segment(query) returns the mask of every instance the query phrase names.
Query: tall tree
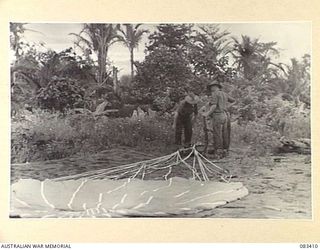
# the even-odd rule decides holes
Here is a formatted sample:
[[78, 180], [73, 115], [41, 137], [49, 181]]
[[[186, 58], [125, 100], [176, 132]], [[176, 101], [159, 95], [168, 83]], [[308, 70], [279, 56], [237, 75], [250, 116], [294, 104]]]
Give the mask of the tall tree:
[[126, 45], [129, 50], [130, 54], [131, 75], [131, 79], [133, 79], [134, 73], [134, 49], [138, 48], [140, 42], [142, 38], [144, 33], [148, 33], [148, 30], [143, 29], [139, 29], [142, 24], [135, 24], [137, 25], [131, 24], [123, 24], [124, 28], [120, 26], [119, 25], [119, 30], [121, 34], [120, 40]]
[[26, 23], [10, 23], [10, 45], [12, 49], [14, 52], [15, 57], [17, 58], [21, 55], [22, 51], [21, 53], [22, 44], [21, 39], [23, 35], [23, 33], [27, 30], [25, 27]]
[[70, 33], [77, 38], [75, 44], [83, 50], [86, 54], [92, 52], [96, 53], [98, 61], [98, 69], [97, 82], [102, 85], [106, 79], [106, 75], [107, 57], [109, 48], [113, 43], [118, 42], [120, 38], [117, 34], [117, 25], [113, 24], [96, 24], [94, 23], [90, 24], [84, 24], [80, 34]]
[[227, 73], [232, 69], [228, 65], [228, 61], [229, 59], [227, 55], [231, 48], [230, 44], [231, 42], [229, 38], [229, 32], [221, 30], [218, 25], [206, 24], [208, 25], [199, 25], [197, 30], [195, 31], [195, 35], [193, 35], [189, 44], [189, 49], [188, 56], [193, 68], [195, 75], [205, 77], [209, 79], [214, 78], [221, 78], [227, 75]]
[[192, 29], [193, 25], [189, 24], [161, 24], [157, 26], [157, 30], [149, 36], [149, 38], [150, 42], [146, 49], [150, 52], [156, 49], [161, 46], [163, 46], [171, 50], [179, 51], [182, 52], [186, 52], [189, 41], [192, 31]]
[[294, 98], [296, 104], [297, 106], [301, 100], [303, 102], [310, 106], [310, 84], [311, 80], [310, 75], [310, 65], [311, 59], [310, 55], [307, 54], [303, 56], [301, 61], [296, 60], [298, 59], [292, 58], [291, 60], [291, 64], [288, 68], [287, 73], [287, 85], [288, 83], [287, 91], [286, 93], [290, 95]]
[[190, 63], [187, 57], [188, 45], [191, 32], [191, 25], [181, 24], [162, 24], [157, 26], [157, 30], [148, 37], [150, 41], [146, 51], [147, 53], [144, 61], [137, 64], [137, 74], [135, 78], [135, 92], [133, 95], [141, 102], [153, 103], [155, 109], [164, 110], [170, 110], [184, 93], [184, 87], [193, 80], [193, 75]]
[[238, 69], [242, 71], [245, 78], [249, 80], [253, 79], [256, 76], [271, 65], [278, 66], [271, 61], [270, 55], [279, 53], [274, 47], [277, 43], [275, 42], [263, 43], [258, 40], [260, 39], [252, 39], [247, 36], [242, 36], [240, 41], [233, 37], [234, 43], [234, 48], [232, 52], [235, 60], [235, 65], [237, 65]]
[[[27, 31], [42, 33], [38, 31], [32, 29], [26, 28], [26, 25], [29, 23], [10, 23], [10, 46], [13, 51], [17, 61], [21, 55], [24, 53], [23, 49], [29, 49], [24, 47], [26, 47], [30, 46], [29, 44], [23, 41], [24, 33]], [[44, 42], [40, 42], [39, 45], [44, 46]]]

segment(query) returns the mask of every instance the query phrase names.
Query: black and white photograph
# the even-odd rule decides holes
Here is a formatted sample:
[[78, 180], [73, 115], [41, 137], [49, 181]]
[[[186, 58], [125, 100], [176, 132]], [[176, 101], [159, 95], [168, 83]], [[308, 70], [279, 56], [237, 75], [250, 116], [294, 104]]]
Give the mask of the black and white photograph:
[[312, 206], [311, 129], [310, 123], [311, 103], [310, 99], [312, 54], [311, 43], [311, 22], [254, 22], [180, 23], [176, 22], [158, 23], [117, 23], [9, 22], [10, 50], [11, 135], [10, 176], [10, 219], [47, 218], [199, 218], [262, 219], [294, 219], [309, 220], [313, 219]]

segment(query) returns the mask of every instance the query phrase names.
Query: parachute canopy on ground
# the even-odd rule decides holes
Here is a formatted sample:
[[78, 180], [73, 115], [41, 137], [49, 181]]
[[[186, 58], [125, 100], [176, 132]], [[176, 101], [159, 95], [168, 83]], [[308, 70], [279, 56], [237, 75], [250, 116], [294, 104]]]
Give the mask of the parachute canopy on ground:
[[[87, 172], [71, 176], [42, 181], [30, 179], [22, 179], [12, 185], [11, 216], [28, 217], [111, 217], [134, 216], [177, 216], [187, 214], [195, 214], [200, 211], [211, 209], [246, 196], [249, 191], [239, 182], [230, 182], [230, 174], [210, 161], [198, 152], [194, 146], [184, 158], [178, 150], [172, 154], [148, 160], [120, 166]], [[212, 181], [217, 178], [221, 181]]]

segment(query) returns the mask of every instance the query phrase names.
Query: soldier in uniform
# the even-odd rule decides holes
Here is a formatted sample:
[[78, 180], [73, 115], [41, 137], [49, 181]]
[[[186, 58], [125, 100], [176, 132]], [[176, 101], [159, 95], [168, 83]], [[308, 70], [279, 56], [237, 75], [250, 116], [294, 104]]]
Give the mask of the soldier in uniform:
[[174, 114], [174, 118], [173, 127], [175, 130], [175, 144], [178, 145], [182, 145], [182, 132], [184, 132], [184, 147], [190, 147], [191, 145], [193, 125], [197, 117], [198, 111], [197, 102], [198, 104], [199, 99], [190, 88], [189, 86], [187, 89], [186, 87], [186, 94], [185, 98], [181, 101], [180, 102]]
[[230, 123], [230, 115], [227, 110], [227, 101], [232, 103], [236, 101], [226, 93], [222, 91], [222, 86], [219, 82], [215, 81], [208, 85], [208, 87], [211, 93], [209, 104], [210, 106], [209, 110], [202, 115], [212, 118], [212, 122], [213, 144], [214, 154], [219, 158], [223, 157], [227, 155], [230, 143], [231, 124]]

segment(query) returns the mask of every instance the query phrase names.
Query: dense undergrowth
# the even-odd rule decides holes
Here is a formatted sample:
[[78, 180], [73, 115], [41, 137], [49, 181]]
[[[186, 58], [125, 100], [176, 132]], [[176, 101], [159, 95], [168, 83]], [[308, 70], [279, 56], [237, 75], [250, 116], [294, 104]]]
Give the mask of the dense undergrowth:
[[[165, 153], [171, 150], [174, 142], [174, 132], [172, 128], [172, 115], [167, 113], [141, 119], [125, 118], [110, 118], [103, 116], [96, 117], [91, 114], [76, 114], [72, 112], [66, 113], [52, 112], [36, 109], [31, 112], [26, 110], [21, 111], [12, 118], [11, 135], [11, 162], [23, 162], [64, 158], [73, 155], [84, 155], [98, 152], [113, 147], [125, 146], [135, 148], [141, 151], [156, 151]], [[281, 116], [281, 112], [274, 113], [273, 120], [266, 116], [252, 121], [240, 122], [232, 117], [231, 147], [248, 148], [249, 155], [256, 156], [263, 156], [273, 151], [279, 144], [279, 139], [283, 136], [291, 138], [310, 138], [310, 121], [309, 114], [304, 114], [296, 110]], [[199, 117], [194, 127], [194, 133], [193, 137], [194, 143], [204, 143], [203, 120]]]

